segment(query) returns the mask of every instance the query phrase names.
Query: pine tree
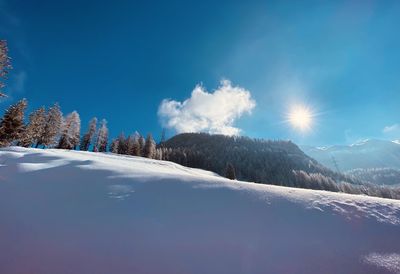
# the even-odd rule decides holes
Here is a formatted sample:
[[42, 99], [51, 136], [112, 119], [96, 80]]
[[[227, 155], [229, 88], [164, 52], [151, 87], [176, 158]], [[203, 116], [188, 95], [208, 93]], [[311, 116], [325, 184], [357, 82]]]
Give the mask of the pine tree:
[[144, 152], [144, 157], [151, 158], [155, 158], [156, 149], [156, 145], [154, 140], [151, 134], [148, 134], [145, 141]]
[[134, 135], [129, 135], [127, 139], [126, 140], [126, 150], [127, 148], [126, 154], [131, 155], [133, 155], [134, 145]]
[[80, 119], [79, 115], [77, 111], [73, 111], [73, 112], [67, 115], [63, 124], [63, 127], [58, 146], [58, 148], [65, 149], [76, 149], [79, 144], [80, 138]]
[[233, 180], [237, 179], [236, 178], [234, 166], [230, 163], [227, 164], [226, 173], [226, 178]]
[[140, 137], [138, 133], [135, 133], [134, 140], [133, 139], [132, 154], [130, 155], [137, 156], [141, 156], [141, 145], [140, 147], [139, 139]]
[[43, 134], [40, 137], [37, 143], [37, 146], [41, 145], [46, 146], [50, 146], [55, 144], [56, 143], [56, 139], [59, 135], [62, 124], [62, 114], [59, 106], [56, 102], [49, 110], [47, 114], [46, 121]]
[[73, 111], [75, 112], [72, 112], [72, 116], [71, 135], [71, 143], [74, 150], [75, 148], [75, 150], [79, 147], [80, 141], [80, 130], [81, 124], [80, 117], [77, 111]]
[[126, 154], [127, 149], [126, 140], [125, 136], [123, 132], [121, 132], [118, 136], [116, 140], [118, 144], [117, 150], [117, 154]]
[[34, 144], [37, 146], [39, 140], [44, 133], [46, 122], [46, 112], [44, 107], [41, 107], [29, 115], [29, 122], [23, 135], [20, 140], [20, 145], [25, 146], [23, 147], [28, 147]]
[[164, 159], [163, 158], [163, 152], [162, 148], [157, 148], [156, 150], [156, 154], [155, 159], [160, 160]]
[[145, 140], [143, 136], [139, 135], [138, 142], [139, 143], [140, 155], [137, 156], [144, 156]]
[[97, 119], [95, 116], [94, 119], [93, 117], [89, 123], [89, 127], [88, 130], [82, 138], [82, 140], [80, 146], [80, 150], [84, 151], [88, 151], [90, 146], [93, 141], [94, 137], [96, 133]]
[[95, 151], [101, 152], [105, 152], [107, 151], [108, 137], [108, 133], [107, 122], [104, 118], [101, 122], [99, 130], [97, 134], [96, 142], [95, 147]]
[[2, 89], [5, 85], [2, 80], [2, 79], [6, 79], [8, 74], [9, 70], [12, 69], [11, 63], [11, 59], [8, 55], [8, 48], [6, 40], [0, 40], [0, 97], [6, 97], [6, 96], [3, 92], [2, 94]]
[[110, 152], [117, 154], [118, 153], [118, 149], [119, 145], [118, 139], [113, 139], [110, 145], [110, 149], [109, 147]]
[[24, 120], [24, 111], [27, 107], [27, 103], [26, 99], [23, 99], [8, 108], [0, 122], [0, 146], [6, 146], [22, 137], [22, 135], [25, 129]]

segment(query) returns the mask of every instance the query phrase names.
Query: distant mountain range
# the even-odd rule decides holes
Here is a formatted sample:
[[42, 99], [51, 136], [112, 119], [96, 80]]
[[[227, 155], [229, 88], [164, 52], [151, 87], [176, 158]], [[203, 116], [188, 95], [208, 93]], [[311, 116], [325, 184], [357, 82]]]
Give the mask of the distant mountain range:
[[308, 146], [301, 146], [301, 148], [306, 154], [325, 166], [333, 170], [341, 172], [363, 181], [383, 185], [400, 185], [400, 141], [389, 141], [372, 139], [368, 139], [351, 145], [345, 146], [314, 147]]
[[354, 169], [389, 168], [400, 169], [400, 141], [389, 141], [373, 139], [369, 139], [350, 145], [341, 145], [325, 147], [299, 146], [306, 154], [332, 170], [344, 172]]

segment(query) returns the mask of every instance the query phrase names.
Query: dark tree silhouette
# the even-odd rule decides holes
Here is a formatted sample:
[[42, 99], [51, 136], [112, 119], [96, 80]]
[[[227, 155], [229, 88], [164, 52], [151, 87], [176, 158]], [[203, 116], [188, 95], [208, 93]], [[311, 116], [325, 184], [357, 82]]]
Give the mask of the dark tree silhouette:
[[226, 175], [225, 173], [226, 178], [233, 180], [237, 179], [236, 178], [234, 166], [230, 163], [228, 163], [226, 169]]

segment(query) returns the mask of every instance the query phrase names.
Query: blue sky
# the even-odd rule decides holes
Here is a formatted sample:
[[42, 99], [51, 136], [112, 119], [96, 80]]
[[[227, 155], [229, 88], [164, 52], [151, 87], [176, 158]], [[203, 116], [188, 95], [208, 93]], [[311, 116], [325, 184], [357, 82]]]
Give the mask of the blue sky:
[[[232, 87], [239, 87], [250, 94], [256, 106], [235, 116], [231, 122], [243, 135], [274, 139], [291, 139], [300, 144], [322, 145], [351, 143], [364, 138], [400, 139], [400, 76], [400, 37], [397, 30], [400, 25], [400, 1], [152, 1], [20, 1], [0, 0], [0, 37], [8, 40], [14, 68], [9, 79], [7, 90], [11, 98], [0, 103], [2, 109], [23, 96], [29, 100], [31, 109], [58, 101], [64, 113], [76, 110], [80, 113], [84, 129], [91, 116], [107, 119], [112, 136], [122, 131], [129, 133], [137, 130], [144, 134], [151, 131], [157, 138], [161, 132], [160, 118], [157, 112], [163, 98], [182, 102], [189, 98], [196, 85], [201, 84], [203, 92], [212, 92], [220, 87], [221, 80], [230, 79]], [[309, 133], [300, 132], [283, 122], [292, 104], [307, 105], [318, 114]]]

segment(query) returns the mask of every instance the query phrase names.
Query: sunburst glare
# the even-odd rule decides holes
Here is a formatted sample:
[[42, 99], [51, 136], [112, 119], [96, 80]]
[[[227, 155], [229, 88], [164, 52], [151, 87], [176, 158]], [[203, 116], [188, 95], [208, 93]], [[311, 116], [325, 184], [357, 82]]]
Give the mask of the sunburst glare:
[[295, 105], [289, 110], [288, 117], [288, 121], [292, 126], [294, 128], [303, 132], [308, 131], [312, 128], [313, 122], [313, 118], [315, 115], [312, 110], [308, 107], [303, 105]]

